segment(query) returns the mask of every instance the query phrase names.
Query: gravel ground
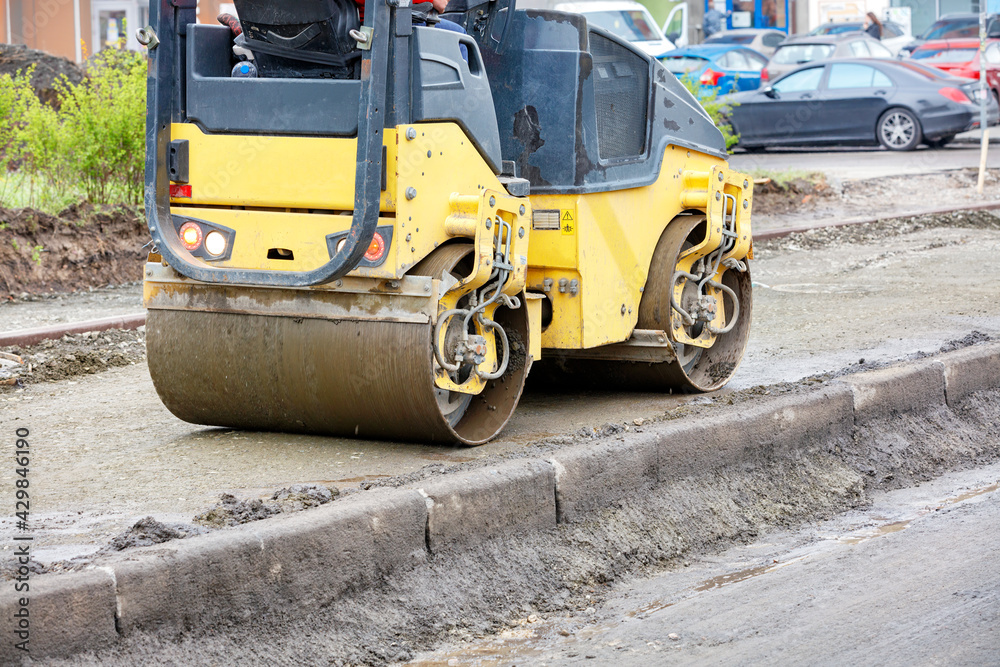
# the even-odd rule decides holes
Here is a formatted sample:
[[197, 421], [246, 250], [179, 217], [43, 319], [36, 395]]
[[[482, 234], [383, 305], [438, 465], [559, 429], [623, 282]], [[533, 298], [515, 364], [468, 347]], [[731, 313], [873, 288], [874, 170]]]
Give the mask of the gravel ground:
[[[105, 371], [111, 368], [127, 366], [145, 362], [144, 326], [137, 330], [113, 330], [66, 335], [56, 340], [46, 340], [27, 348], [11, 347], [1, 348], [7, 354], [0, 358], [0, 386], [18, 387], [28, 383], [52, 382]], [[11, 357], [18, 357], [21, 363], [17, 363]]]
[[69, 293], [35, 294], [24, 293], [0, 300], [0, 331], [6, 332], [102, 318], [106, 317], [144, 313], [142, 302], [142, 286], [139, 282], [122, 285], [101, 287]]
[[[749, 353], [729, 392], [713, 397], [578, 394], [528, 395], [499, 441], [473, 450], [206, 429], [176, 421], [159, 403], [142, 363], [142, 331], [75, 336], [17, 351], [33, 368], [23, 387], [0, 387], [0, 420], [7, 426], [29, 424], [40, 448], [32, 467], [38, 479], [37, 556], [48, 563], [91, 554], [115, 544], [133, 545], [195, 531], [194, 515], [208, 514], [209, 525], [247, 514], [264, 513], [281, 488], [303, 483], [323, 488], [389, 483], [397, 476], [442, 474], [464, 464], [472, 465], [640, 426], [646, 420], [669, 419], [717, 401], [734, 402], [815, 383], [837, 374], [1000, 335], [996, 306], [1000, 296], [995, 280], [971, 290], [967, 273], [946, 268], [991, 265], [1000, 246], [1000, 223], [991, 213], [976, 213], [884, 222], [842, 229], [820, 229], [756, 245], [754, 326]], [[174, 647], [140, 637], [112, 655], [95, 657], [89, 664], [132, 664], [148, 660], [231, 664], [237, 654], [277, 663], [302, 664], [325, 654], [335, 665], [405, 660], [428, 646], [425, 637], [480, 636], [513, 619], [568, 608], [588, 608], [585, 595], [606, 593], [606, 583], [625, 575], [678, 538], [668, 524], [661, 535], [636, 529], [652, 507], [667, 512], [688, 502], [669, 493], [639, 509], [626, 507], [609, 521], [543, 544], [491, 545], [468, 561], [432, 563], [419, 577], [394, 581], [373, 600], [348, 600], [321, 616], [275, 628], [253, 628], [243, 637], [218, 636], [207, 645], [200, 637]], [[817, 512], [823, 516], [843, 507], [823, 496], [811, 473], [779, 469], [792, 463], [776, 461], [773, 480], [797, 479], [795, 486], [782, 487], [760, 480], [761, 498], [779, 499], [800, 514], [779, 519], [784, 526]], [[868, 482], [836, 464], [822, 480], [854, 506], [865, 501], [858, 490]], [[63, 308], [52, 301], [16, 300], [0, 307], [14, 314], [23, 308]], [[708, 506], [702, 515], [685, 516], [691, 535], [699, 536], [702, 522], [713, 520], [716, 510]], [[124, 292], [106, 291], [85, 298], [127, 298]], [[631, 547], [625, 538], [633, 533], [651, 541]], [[742, 540], [762, 527], [751, 526], [731, 539]], [[9, 472], [0, 468], [0, 486], [10, 483]], [[286, 653], [278, 635], [295, 639]], [[570, 585], [551, 572], [570, 571]], [[400, 612], [398, 599], [418, 601]], [[0, 535], [13, 530], [9, 522], [0, 521]], [[734, 477], [732, 493], [748, 488]], [[437, 590], [423, 576], [442, 583]], [[708, 499], [720, 490], [703, 489]], [[316, 635], [316, 627], [336, 629]]]
[[789, 188], [780, 188], [770, 185], [757, 187], [754, 199], [753, 226], [755, 232], [829, 224], [854, 219], [875, 219], [904, 216], [927, 210], [962, 207], [990, 202], [1000, 203], [1000, 170], [988, 170], [983, 197], [976, 193], [977, 172], [970, 168], [936, 173], [855, 180], [831, 178], [812, 183], [802, 179], [794, 180]]

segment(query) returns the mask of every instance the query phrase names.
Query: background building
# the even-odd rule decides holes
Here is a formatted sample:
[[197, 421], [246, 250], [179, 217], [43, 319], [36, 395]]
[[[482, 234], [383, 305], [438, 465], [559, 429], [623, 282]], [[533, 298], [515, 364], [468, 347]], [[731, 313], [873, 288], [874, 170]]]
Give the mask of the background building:
[[[141, 47], [135, 39], [135, 29], [147, 25], [149, 20], [149, 0], [0, 0], [0, 42], [18, 44], [67, 58], [80, 64], [88, 56], [105, 48], [117, 48], [123, 43], [126, 48], [137, 50]], [[235, 12], [232, 3], [222, 3], [217, 0], [199, 2], [199, 22], [214, 22], [217, 15], [223, 11]]]

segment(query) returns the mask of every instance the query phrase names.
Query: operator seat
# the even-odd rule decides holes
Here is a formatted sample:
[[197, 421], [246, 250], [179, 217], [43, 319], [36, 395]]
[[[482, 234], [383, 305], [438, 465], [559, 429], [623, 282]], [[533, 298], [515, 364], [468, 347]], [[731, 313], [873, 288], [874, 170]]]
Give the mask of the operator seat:
[[360, 23], [357, 8], [352, 0], [234, 0], [244, 34], [237, 38], [237, 44], [252, 50], [259, 76], [283, 78], [325, 78], [344, 79], [359, 78], [361, 53], [349, 31], [359, 29]]

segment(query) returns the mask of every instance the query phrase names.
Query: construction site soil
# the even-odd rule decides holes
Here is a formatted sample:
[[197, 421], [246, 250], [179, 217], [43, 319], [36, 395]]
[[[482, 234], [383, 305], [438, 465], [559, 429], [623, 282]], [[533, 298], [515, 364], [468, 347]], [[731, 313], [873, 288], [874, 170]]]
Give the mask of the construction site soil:
[[84, 76], [83, 69], [67, 59], [28, 48], [22, 45], [0, 44], [0, 76], [7, 75], [15, 76], [32, 68], [31, 84], [40, 100], [53, 106], [58, 106], [58, 91], [57, 82], [64, 80], [74, 84], [80, 83]]
[[[482, 543], [460, 552], [435, 555], [407, 570], [387, 576], [381, 584], [318, 609], [267, 610], [240, 624], [221, 619], [207, 627], [190, 628], [177, 636], [137, 633], [122, 639], [114, 648], [54, 664], [91, 665], [174, 664], [279, 664], [380, 665], [409, 661], [419, 652], [441, 644], [468, 641], [502, 630], [513, 630], [569, 612], [588, 617], [616, 587], [633, 579], [687, 566], [694, 557], [717, 553], [734, 544], [747, 544], [771, 532], [829, 518], [836, 513], [870, 505], [882, 492], [921, 483], [945, 471], [988, 464], [1000, 458], [1000, 392], [987, 392], [972, 398], [956, 409], [941, 408], [869, 423], [849, 438], [830, 438], [802, 444], [802, 455], [790, 458], [776, 451], [722, 470], [707, 471], [629, 498], [585, 520], [541, 532]], [[481, 664], [474, 661], [439, 664]]]
[[0, 356], [0, 386], [16, 387], [29, 383], [56, 381], [102, 372], [112, 368], [132, 365], [145, 362], [144, 331], [107, 330], [108, 331], [66, 335], [56, 340], [46, 340], [23, 350], [17, 347], [3, 348], [7, 355]]
[[0, 209], [0, 295], [10, 300], [18, 295], [74, 291], [138, 281], [142, 276], [142, 266], [148, 252], [144, 247], [149, 241], [149, 234], [143, 217], [136, 209], [123, 206], [96, 207], [88, 204], [80, 204], [68, 208], [55, 217], [34, 209]]
[[[61, 380], [145, 362], [144, 329], [136, 331], [117, 330], [66, 335], [62, 339], [45, 341], [28, 348], [8, 347], [0, 351], [19, 357], [23, 364], [9, 358], [0, 358], [0, 387], [14, 388], [29, 383]], [[840, 227], [822, 227], [754, 244], [757, 260], [769, 258], [773, 253], [804, 251], [845, 244], [870, 244], [926, 230], [940, 229], [1000, 230], [1000, 218], [986, 211], [960, 211], [952, 213], [892, 219]], [[118, 261], [103, 262], [101, 256], [115, 255], [115, 250], [110, 248], [84, 262], [65, 262], [57, 269], [48, 257], [42, 266], [35, 266], [38, 285], [71, 282], [68, 278], [52, 278], [70, 275], [77, 279], [76, 288], [86, 289], [90, 280], [102, 284], [106, 277], [124, 274], [129, 278], [135, 278], [134, 272], [142, 271], [137, 251], [123, 250], [118, 246]], [[55, 318], [44, 317], [50, 311], [64, 315], [66, 303], [58, 294], [34, 295], [22, 293], [19, 298], [9, 297], [8, 305], [35, 306], [30, 316], [39, 325]], [[109, 301], [116, 310], [135, 299], [129, 310], [140, 308], [138, 286], [126, 290], [109, 288], [90, 293], [86, 305], [87, 312], [94, 312], [94, 301]], [[96, 214], [89, 225], [95, 225], [93, 229], [77, 228], [77, 233], [89, 239], [106, 229], [137, 222], [134, 217], [128, 223], [123, 210], [120, 217], [108, 217], [102, 213]], [[862, 260], [865, 265], [883, 261], [899, 252], [887, 244], [885, 252]], [[26, 318], [2, 317], [8, 309], [0, 302], [0, 322], [14, 321], [19, 325], [11, 328], [25, 328]], [[57, 244], [64, 257], [71, 255], [77, 246], [67, 239], [66, 243]], [[34, 219], [28, 209], [21, 209], [21, 226], [31, 226], [26, 220]], [[50, 216], [45, 216], [45, 224], [59, 228], [60, 223]], [[0, 244], [0, 258], [13, 249], [8, 244]], [[926, 244], [928, 249], [949, 242], [941, 240]], [[0, 280], [6, 273], [0, 263]], [[14, 255], [23, 261], [23, 252]], [[89, 319], [81, 314], [77, 319]]]
[[830, 224], [852, 219], [875, 219], [910, 214], [923, 211], [973, 205], [1000, 200], [1000, 170], [986, 170], [983, 196], [978, 195], [976, 189], [978, 174], [976, 169], [957, 169], [946, 171], [857, 180], [829, 178], [821, 174], [802, 175], [788, 180], [772, 180], [754, 185], [754, 228], [756, 232], [787, 228], [799, 228], [821, 223]]

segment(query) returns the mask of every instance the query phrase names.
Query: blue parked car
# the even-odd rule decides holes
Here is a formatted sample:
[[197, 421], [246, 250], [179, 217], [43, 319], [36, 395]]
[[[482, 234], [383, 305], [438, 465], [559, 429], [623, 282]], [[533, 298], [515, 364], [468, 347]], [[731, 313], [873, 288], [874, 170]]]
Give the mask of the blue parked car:
[[710, 88], [719, 94], [759, 89], [761, 81], [761, 71], [767, 63], [767, 58], [752, 49], [730, 44], [719, 45], [699, 45], [671, 51], [660, 58], [665, 67], [679, 78], [688, 77], [698, 82], [705, 88]]

